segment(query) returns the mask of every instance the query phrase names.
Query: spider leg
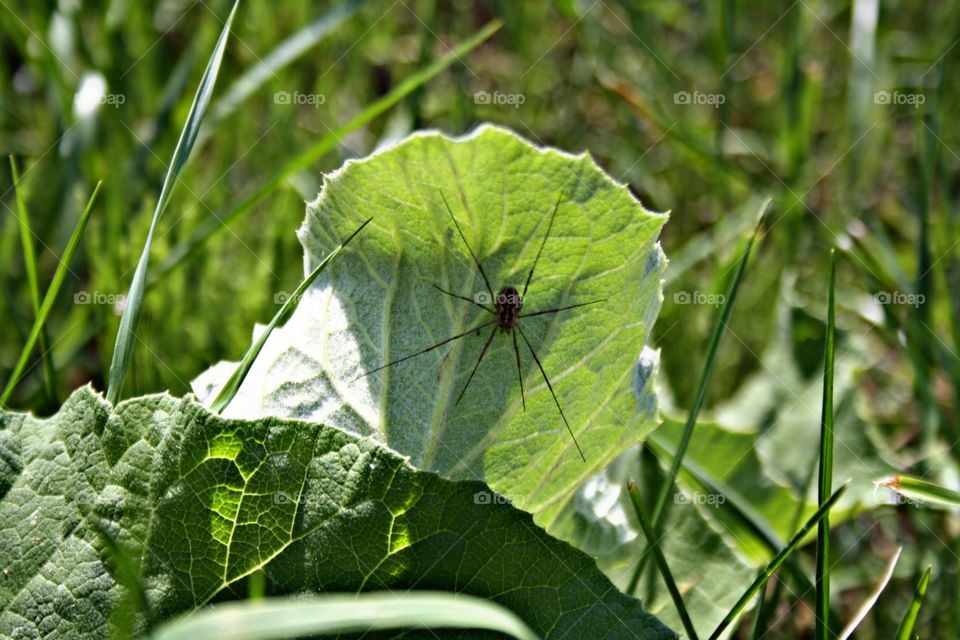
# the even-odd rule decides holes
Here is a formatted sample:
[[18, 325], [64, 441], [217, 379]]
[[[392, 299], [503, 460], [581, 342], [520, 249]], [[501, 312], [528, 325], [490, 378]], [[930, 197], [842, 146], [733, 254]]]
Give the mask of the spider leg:
[[607, 301], [605, 298], [592, 301], [561, 307], [538, 311], [524, 314], [520, 314], [520, 318], [537, 316], [549, 314], [589, 305]]
[[546, 242], [548, 238], [558, 209], [564, 197], [565, 196], [561, 193], [556, 203], [551, 215], [547, 230], [530, 271], [528, 275], [521, 295], [521, 299], [525, 298], [527, 290], [531, 281], [535, 268], [544, 248]]
[[565, 425], [583, 461], [586, 462], [585, 457], [567, 420], [563, 412], [556, 395], [544, 369], [531, 344], [518, 324], [516, 327], [525, 343], [526, 343], [535, 361], [538, 366], [552, 396]]
[[487, 340], [484, 345], [482, 350], [472, 371], [458, 397], [454, 405], [459, 404], [459, 403], [473, 378], [485, 354], [497, 331], [498, 327], [494, 326]]
[[412, 358], [426, 353], [446, 344], [492, 324], [496, 321], [491, 320], [446, 339], [431, 346], [409, 355], [403, 357], [371, 370], [367, 371], [351, 381], [352, 382], [376, 372]]
[[520, 388], [523, 409], [525, 412], [525, 400], [520, 355], [516, 334], [515, 332], [511, 332], [512, 334], [513, 342], [516, 358], [517, 370]]
[[432, 284], [432, 286], [443, 293], [455, 298], [468, 302], [490, 313], [494, 313], [494, 311], [485, 305], [482, 304], [473, 299], [453, 293], [442, 288], [436, 284]]
[[496, 299], [489, 281], [480, 262], [467, 241], [441, 189], [440, 194], [450, 217], [454, 224], [462, 240], [481, 275], [491, 297], [491, 301]]

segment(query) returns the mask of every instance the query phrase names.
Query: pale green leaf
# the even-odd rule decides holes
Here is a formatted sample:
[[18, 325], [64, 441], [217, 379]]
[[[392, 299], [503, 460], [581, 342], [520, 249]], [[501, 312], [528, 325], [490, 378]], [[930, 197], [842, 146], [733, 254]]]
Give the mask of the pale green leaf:
[[[324, 422], [376, 439], [410, 458], [412, 465], [454, 479], [483, 480], [548, 527], [579, 486], [644, 436], [656, 425], [656, 403], [651, 387], [635, 394], [632, 382], [637, 362], [659, 308], [664, 259], [656, 238], [667, 217], [647, 212], [624, 186], [613, 181], [587, 156], [536, 147], [501, 127], [485, 126], [460, 139], [427, 132], [329, 174], [300, 231], [309, 270], [366, 217], [376, 217], [365, 233], [363, 250], [342, 255], [309, 291], [285, 327], [273, 333], [225, 415], [288, 416]], [[490, 316], [473, 304], [440, 293], [433, 284], [466, 298], [489, 293], [443, 203], [445, 198], [496, 292], [506, 284], [522, 289], [559, 198], [560, 206], [524, 303], [524, 313], [602, 299], [601, 303], [560, 313], [520, 319], [548, 375], [576, 439], [571, 438], [535, 362], [520, 340], [526, 407], [524, 411], [511, 335], [497, 335], [459, 405], [456, 401], [491, 329], [360, 379], [364, 373], [488, 321]], [[224, 364], [194, 382], [200, 397], [214, 395], [232, 368]]]

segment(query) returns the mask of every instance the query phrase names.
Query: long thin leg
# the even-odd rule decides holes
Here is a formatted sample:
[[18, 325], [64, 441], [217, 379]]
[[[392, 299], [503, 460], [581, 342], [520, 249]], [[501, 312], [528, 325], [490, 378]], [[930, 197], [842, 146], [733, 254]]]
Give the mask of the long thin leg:
[[531, 344], [518, 324], [515, 328], [520, 332], [521, 336], [528, 347], [535, 361], [538, 366], [552, 396], [565, 425], [583, 461], [587, 461], [565, 416], [555, 393], [544, 369]]
[[448, 343], [481, 329], [494, 323], [494, 319], [489, 321], [458, 334], [415, 353], [406, 356], [366, 372], [351, 381], [352, 382], [376, 372], [399, 363], [428, 352]]
[[520, 354], [518, 346], [516, 332], [512, 332], [514, 350], [515, 350], [517, 369], [523, 409], [525, 412], [525, 399], [522, 374]]
[[460, 393], [454, 405], [458, 405], [473, 378], [484, 356], [498, 329], [498, 327], [494, 326], [486, 342], [468, 379]]
[[547, 230], [530, 271], [529, 273], [521, 295], [521, 299], [525, 298], [527, 290], [532, 278], [535, 268], [544, 248], [546, 242], [549, 236], [558, 209], [564, 197], [561, 192], [551, 215]]
[[495, 313], [493, 310], [486, 306], [477, 302], [473, 299], [453, 293], [442, 288], [435, 284], [431, 285], [438, 290], [452, 297], [457, 298], [461, 300], [466, 301], [490, 313]]
[[489, 281], [479, 260], [467, 242], [463, 233], [453, 214], [451, 209], [441, 189], [440, 194], [450, 217], [454, 224], [464, 244], [468, 250], [483, 279], [489, 293], [492, 301], [496, 299]]
[[592, 301], [556, 308], [529, 313], [524, 314], [520, 314], [519, 318], [531, 317], [554, 313], [555, 313], [571, 309], [607, 301], [604, 298]]

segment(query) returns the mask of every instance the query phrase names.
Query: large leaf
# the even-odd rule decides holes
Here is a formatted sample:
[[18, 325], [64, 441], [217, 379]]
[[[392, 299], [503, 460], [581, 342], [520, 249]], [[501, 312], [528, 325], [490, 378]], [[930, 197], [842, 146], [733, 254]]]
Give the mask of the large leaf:
[[12, 413], [0, 413], [0, 567], [0, 637], [104, 637], [130, 582], [118, 578], [119, 556], [127, 557], [142, 591], [149, 615], [141, 613], [135, 627], [242, 593], [246, 576], [262, 569], [270, 593], [428, 589], [460, 592], [488, 598], [517, 613], [541, 637], [665, 638], [674, 636], [634, 600], [615, 590], [588, 556], [546, 535], [526, 513], [502, 503], [479, 482], [452, 482], [411, 467], [400, 457], [378, 444], [317, 423], [275, 419], [245, 421], [220, 418], [192, 400], [161, 395], [132, 399], [114, 408], [86, 387], [75, 392], [56, 416], [45, 420]]
[[[467, 137], [452, 139], [437, 133], [423, 133], [327, 176], [320, 197], [310, 205], [300, 233], [308, 271], [365, 218], [373, 216], [360, 251], [346, 253], [310, 291], [286, 326], [272, 335], [225, 416], [275, 415], [322, 421], [376, 439], [410, 458], [412, 465], [453, 479], [483, 480], [548, 527], [578, 486], [647, 434], [656, 424], [656, 402], [651, 387], [644, 386], [639, 401], [631, 382], [635, 366], [660, 305], [664, 259], [656, 238], [666, 218], [646, 211], [624, 186], [614, 182], [587, 156], [534, 147], [509, 131], [486, 125]], [[525, 313], [604, 298], [602, 303], [555, 314], [521, 319], [520, 324], [535, 348], [586, 460], [582, 460], [533, 358], [520, 340], [526, 407], [524, 411], [511, 335], [497, 335], [459, 405], [456, 400], [482, 350], [490, 329], [358, 380], [363, 373], [488, 321], [488, 315], [473, 304], [440, 293], [432, 284], [468, 298], [488, 292], [443, 203], [445, 197], [496, 293], [505, 284], [523, 288], [559, 197], [559, 209], [524, 303]], [[198, 396], [209, 398], [233, 368], [224, 363], [194, 382]]]

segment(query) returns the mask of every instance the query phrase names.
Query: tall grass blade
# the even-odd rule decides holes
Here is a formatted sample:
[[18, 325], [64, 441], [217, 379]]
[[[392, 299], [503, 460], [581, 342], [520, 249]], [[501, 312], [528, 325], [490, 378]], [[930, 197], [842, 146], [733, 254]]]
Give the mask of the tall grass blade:
[[220, 413], [226, 408], [235, 396], [258, 355], [275, 327], [287, 319], [297, 306], [302, 295], [315, 279], [327, 266], [346, 246], [373, 218], [368, 219], [334, 250], [320, 262], [308, 276], [304, 279], [293, 293], [285, 302], [259, 337], [250, 347], [233, 373], [224, 385], [211, 405], [211, 410]]
[[15, 366], [0, 398], [0, 407], [5, 406], [21, 376], [29, 358], [31, 352], [38, 340], [57, 295], [68, 271], [68, 266], [77, 248], [88, 221], [90, 213], [102, 183], [98, 182], [77, 224], [72, 233], [50, 285], [47, 290], [37, 316]]
[[366, 0], [347, 0], [328, 10], [279, 44], [235, 80], [210, 108], [210, 112], [200, 132], [197, 144], [202, 145], [218, 123], [236, 111], [238, 107], [268, 81], [276, 76], [277, 71], [285, 67], [305, 53], [356, 13]]
[[[33, 239], [33, 235], [21, 185], [21, 180], [14, 156], [9, 155], [17, 211], [18, 223], [24, 259], [28, 287], [35, 320], [39, 316], [41, 300], [36, 256]], [[44, 386], [48, 401], [52, 403], [56, 403], [56, 378], [51, 355], [49, 351], [49, 342], [46, 326], [43, 325], [39, 336], [40, 354], [43, 372]]]
[[[835, 296], [836, 252], [831, 250], [831, 263], [828, 298], [828, 321], [824, 357], [823, 394], [820, 441], [818, 501], [822, 505], [832, 491], [832, 483], [834, 448], [834, 413], [833, 406], [834, 384], [835, 336]], [[817, 640], [827, 640], [829, 633], [830, 563], [830, 537], [829, 514], [826, 514], [818, 525], [816, 564], [816, 577], [815, 636]]]
[[[670, 469], [657, 499], [652, 516], [652, 524], [656, 532], [659, 528], [667, 501], [673, 491], [676, 477], [680, 469], [703, 403], [720, 342], [726, 330], [752, 248], [759, 234], [764, 217], [771, 200], [767, 198], [760, 206], [755, 227], [741, 256], [735, 276], [728, 287], [721, 311], [714, 326], [708, 347], [707, 354], [695, 398], [690, 410], [679, 445], [671, 463]], [[648, 556], [649, 545], [641, 556], [627, 589], [627, 593], [634, 594]]]
[[916, 344], [920, 359], [915, 362], [915, 392], [920, 403], [920, 418], [922, 435], [927, 456], [933, 455], [936, 445], [939, 417], [937, 402], [930, 390], [933, 385], [930, 367], [924, 365], [930, 361], [931, 344], [936, 340], [930, 328], [931, 322], [930, 314], [934, 304], [934, 266], [931, 251], [930, 194], [934, 169], [932, 151], [940, 143], [932, 138], [932, 132], [926, 124], [922, 115], [918, 115], [918, 169], [919, 179], [913, 181], [916, 188], [916, 203], [918, 214], [919, 235], [917, 243], [916, 268], [917, 272], [914, 284], [914, 294], [922, 301], [907, 318], [908, 339]]
[[[719, 482], [689, 460], [686, 459], [677, 476], [688, 489], [706, 495], [721, 495], [725, 498], [722, 504], [714, 505], [715, 520], [736, 540], [741, 553], [747, 553], [746, 547], [753, 547], [757, 553], [764, 553], [766, 557], [772, 557], [785, 543], [750, 503], [748, 499], [727, 483]], [[797, 587], [806, 593], [814, 591], [814, 583], [792, 558], [788, 558], [783, 569], [795, 580]], [[673, 450], [657, 442], [655, 434], [644, 442], [660, 460], [673, 455]], [[789, 530], [796, 529], [802, 522], [802, 504], [800, 504]]]
[[914, 637], [913, 632], [923, 600], [925, 596], [931, 573], [932, 566], [928, 566], [922, 575], [916, 586], [911, 602], [901, 621], [894, 640], [913, 640]]
[[853, 633], [875, 604], [882, 592], [886, 587], [893, 575], [894, 570], [902, 552], [902, 547], [899, 547], [889, 562], [883, 575], [875, 587], [850, 621], [844, 628], [838, 636], [838, 640], [847, 640], [852, 637]]
[[394, 629], [471, 629], [498, 632], [520, 640], [537, 640], [538, 636], [532, 631], [511, 611], [488, 600], [463, 595], [438, 592], [407, 592], [274, 598], [250, 602], [224, 604], [163, 625], [152, 636], [152, 640], [268, 640], [294, 637], [362, 633]]
[[154, 234], [159, 220], [168, 202], [182, 167], [186, 164], [199, 132], [201, 123], [211, 98], [235, 14], [240, 0], [235, 0], [204, 73], [194, 98], [186, 121], [162, 186], [141, 256], [128, 293], [118, 332], [109, 374], [107, 400], [115, 404], [119, 399], [132, 358], [143, 300], [150, 253]]
[[652, 554], [665, 584], [677, 610], [684, 628], [689, 638], [693, 640], [699, 640], [693, 624], [667, 562], [659, 545], [659, 541], [644, 511], [640, 495], [636, 484], [633, 480], [629, 480], [626, 487], [638, 521], [647, 541], [648, 548]]
[[728, 613], [710, 636], [708, 640], [716, 640], [721, 637], [726, 630], [740, 614], [749, 602], [772, 575], [799, 546], [810, 530], [822, 520], [843, 494], [848, 485], [844, 484], [825, 502], [818, 509], [797, 532], [788, 543], [767, 565]]
[[768, 603], [766, 602], [767, 582], [764, 582], [759, 590], [758, 599], [755, 611], [755, 616], [754, 623], [751, 630], [751, 640], [760, 640], [765, 634], [768, 607]]
[[428, 66], [406, 79], [386, 95], [369, 105], [359, 114], [344, 124], [327, 133], [316, 142], [285, 164], [232, 205], [216, 213], [203, 224], [183, 243], [174, 248], [168, 257], [160, 266], [155, 277], [148, 284], [154, 284], [165, 275], [180, 265], [213, 235], [227, 226], [233, 219], [247, 212], [276, 189], [293, 174], [310, 166], [338, 144], [344, 137], [368, 123], [403, 99], [412, 92], [436, 76], [494, 34], [503, 24], [495, 20], [488, 23], [477, 33]]

